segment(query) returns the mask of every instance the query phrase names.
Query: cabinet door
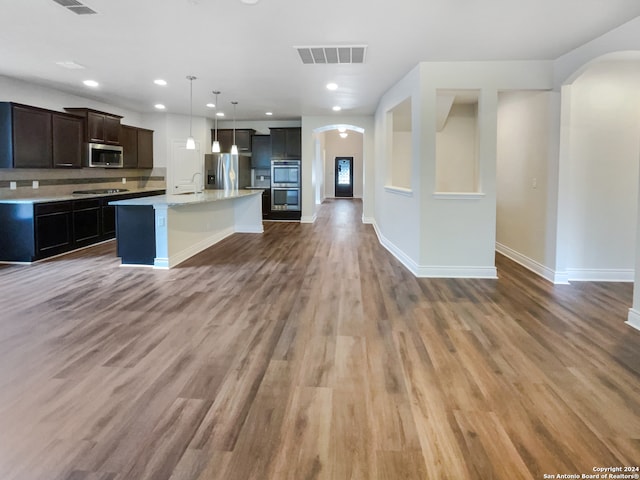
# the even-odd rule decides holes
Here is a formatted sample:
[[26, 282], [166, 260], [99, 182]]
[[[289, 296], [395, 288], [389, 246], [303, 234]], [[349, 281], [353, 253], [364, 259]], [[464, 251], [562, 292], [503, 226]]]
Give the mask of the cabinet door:
[[271, 149], [271, 137], [268, 135], [254, 135], [252, 138], [252, 155], [251, 160], [252, 168], [259, 169], [270, 169]]
[[87, 114], [88, 136], [89, 142], [104, 142], [104, 115], [99, 114], [92, 112], [88, 112]]
[[120, 144], [120, 139], [119, 137], [120, 133], [120, 117], [113, 117], [106, 115], [104, 117], [104, 139], [105, 143], [110, 144]]
[[153, 168], [153, 130], [138, 129], [137, 143], [138, 155], [138, 168], [144, 168], [149, 169]]
[[83, 126], [83, 119], [62, 114], [53, 113], [52, 116], [52, 142], [53, 148], [52, 152], [53, 164], [54, 167], [73, 167], [78, 168], [82, 167]]
[[138, 129], [130, 126], [121, 125], [120, 139], [123, 150], [123, 168], [138, 168]]
[[52, 139], [51, 112], [19, 106], [13, 106], [13, 129], [14, 163], [14, 168], [51, 168], [52, 164]]
[[239, 154], [247, 153], [251, 153], [251, 147], [252, 131], [248, 130], [236, 130], [236, 144], [238, 147]]
[[73, 237], [76, 248], [94, 243], [99, 239], [101, 223], [100, 214], [101, 212], [100, 199], [90, 199], [86, 200], [73, 201]]
[[218, 140], [220, 144], [221, 149], [221, 153], [230, 153], [231, 147], [233, 143], [233, 131], [229, 129], [219, 129], [217, 133], [218, 135]]
[[268, 219], [270, 218], [271, 210], [271, 189], [267, 189], [263, 191], [262, 198], [262, 215], [263, 219]]
[[103, 200], [101, 210], [101, 216], [102, 226], [101, 235], [102, 239], [109, 239], [115, 237], [116, 224], [115, 217], [115, 206], [108, 205], [108, 200]]
[[286, 130], [282, 128], [274, 128], [270, 129], [271, 137], [271, 156], [274, 158], [286, 158]]
[[41, 205], [35, 205], [35, 228], [36, 250], [36, 257], [41, 258], [65, 252], [71, 249], [73, 244], [72, 225], [72, 207], [71, 202], [57, 202]]
[[301, 128], [286, 128], [286, 156], [290, 158], [301, 159]]

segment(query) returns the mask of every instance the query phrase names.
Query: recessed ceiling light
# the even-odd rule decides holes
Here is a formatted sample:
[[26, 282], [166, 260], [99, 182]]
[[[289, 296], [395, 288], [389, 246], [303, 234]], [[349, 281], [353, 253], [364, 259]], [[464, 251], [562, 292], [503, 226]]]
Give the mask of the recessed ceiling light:
[[333, 83], [328, 83], [326, 86], [327, 89], [333, 91], [338, 89], [338, 85], [337, 84], [332, 82]]
[[84, 82], [83, 80], [83, 84], [89, 87], [98, 87], [99, 85], [100, 84], [96, 81], [92, 80], [85, 80]]
[[217, 112], [216, 115], [220, 117], [224, 117], [225, 116], [224, 112]]
[[346, 132], [343, 132], [339, 133], [340, 137], [344, 139], [345, 138], [347, 138], [348, 134]]
[[208, 103], [207, 102], [206, 107], [211, 108], [215, 108], [216, 105], [213, 103]]
[[265, 112], [265, 115], [270, 116], [274, 115], [273, 114], [273, 112]]
[[339, 133], [343, 133], [346, 132], [346, 128], [344, 127], [339, 127], [338, 129]]
[[155, 104], [154, 106], [156, 109], [163, 110], [166, 108], [165, 105], [161, 104]]
[[339, 106], [334, 106], [332, 107], [333, 111], [337, 111], [336, 112], [341, 110], [341, 107]]
[[257, 4], [259, 0], [241, 0], [241, 3], [248, 5], [253, 5]]
[[167, 82], [165, 80], [161, 79], [157, 79], [153, 82], [157, 85], [162, 86], [166, 86], [167, 84]]

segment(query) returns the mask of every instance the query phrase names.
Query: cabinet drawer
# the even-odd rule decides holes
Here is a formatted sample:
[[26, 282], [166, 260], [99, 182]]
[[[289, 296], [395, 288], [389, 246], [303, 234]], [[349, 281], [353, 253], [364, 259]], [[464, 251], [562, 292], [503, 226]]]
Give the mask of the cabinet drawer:
[[72, 204], [69, 200], [64, 202], [55, 202], [40, 204], [36, 204], [34, 207], [35, 216], [53, 213], [66, 212], [70, 212], [72, 208]]
[[93, 199], [81, 200], [77, 200], [73, 202], [73, 207], [74, 211], [89, 209], [96, 208], [100, 207], [101, 202], [100, 198], [95, 198]]

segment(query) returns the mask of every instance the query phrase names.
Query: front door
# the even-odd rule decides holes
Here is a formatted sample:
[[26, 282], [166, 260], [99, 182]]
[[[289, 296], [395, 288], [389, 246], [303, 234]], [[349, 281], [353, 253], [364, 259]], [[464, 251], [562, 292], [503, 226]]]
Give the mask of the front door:
[[335, 197], [353, 197], [353, 157], [335, 157]]

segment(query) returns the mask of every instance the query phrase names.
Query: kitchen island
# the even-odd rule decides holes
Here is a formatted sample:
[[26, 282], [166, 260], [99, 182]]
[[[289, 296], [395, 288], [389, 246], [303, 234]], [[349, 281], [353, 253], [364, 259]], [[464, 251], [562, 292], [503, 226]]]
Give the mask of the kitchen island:
[[234, 233], [263, 233], [262, 216], [261, 190], [207, 190], [201, 193], [156, 196], [110, 202], [116, 207], [116, 227], [117, 253], [124, 265], [146, 265], [164, 269], [171, 268]]

